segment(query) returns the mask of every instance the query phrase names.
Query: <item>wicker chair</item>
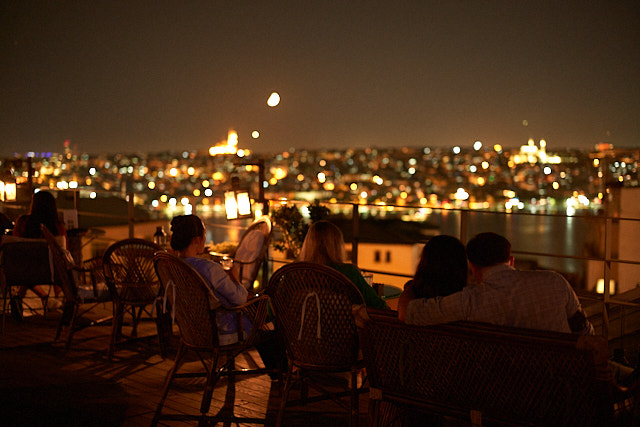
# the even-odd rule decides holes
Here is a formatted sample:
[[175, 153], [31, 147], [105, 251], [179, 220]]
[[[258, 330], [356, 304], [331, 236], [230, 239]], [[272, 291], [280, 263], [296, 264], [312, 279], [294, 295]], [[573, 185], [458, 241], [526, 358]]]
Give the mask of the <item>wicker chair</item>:
[[[7, 302], [11, 293], [11, 287], [21, 286], [54, 285], [53, 267], [48, 247], [47, 241], [43, 239], [35, 239], [10, 236], [3, 236], [0, 248], [0, 286], [3, 296], [3, 311], [2, 322], [0, 331], [4, 330], [5, 319], [7, 308]], [[43, 303], [45, 309], [43, 314], [46, 318], [46, 299]]]
[[[152, 308], [158, 297], [162, 296], [163, 290], [154, 269], [153, 257], [156, 252], [161, 251], [161, 247], [149, 241], [138, 239], [125, 239], [112, 244], [106, 251], [103, 257], [104, 274], [114, 306], [114, 317], [108, 355], [111, 360], [116, 346], [123, 336], [122, 329], [125, 313], [130, 313], [132, 320], [131, 338], [137, 337], [137, 327], [143, 311], [152, 316], [152, 311], [147, 310], [150, 305]], [[158, 323], [161, 354], [164, 354], [166, 345], [161, 340], [164, 335], [160, 323]]]
[[[350, 396], [350, 425], [357, 425], [359, 410], [358, 406], [359, 394], [363, 389], [357, 385], [357, 373], [363, 365], [359, 355], [358, 335], [351, 310], [352, 304], [364, 304], [361, 293], [346, 276], [327, 266], [304, 262], [295, 262], [282, 267], [273, 274], [265, 291], [270, 298], [276, 318], [276, 328], [286, 345], [288, 365], [283, 395], [276, 424], [281, 425], [290, 390], [294, 381], [294, 369], [302, 381], [302, 400], [306, 400], [306, 384], [321, 392], [320, 398], [331, 398], [344, 407], [344, 403], [339, 397]], [[328, 393], [326, 389], [312, 381], [311, 374], [335, 373], [337, 372], [351, 372], [351, 380], [346, 392], [336, 393]]]
[[[88, 260], [82, 263], [82, 267], [76, 267], [70, 253], [62, 249], [50, 231], [43, 225], [42, 230], [44, 237], [48, 243], [53, 262], [56, 281], [62, 288], [65, 298], [62, 315], [57, 330], [54, 342], [58, 341], [64, 329], [68, 330], [65, 342], [65, 350], [70, 349], [74, 332], [89, 326], [100, 325], [112, 320], [112, 316], [80, 325], [79, 320], [82, 316], [101, 303], [105, 303], [111, 300], [104, 278], [101, 257]], [[80, 307], [84, 305], [90, 306], [80, 311]]]
[[[234, 255], [231, 272], [235, 279], [247, 289], [251, 289], [258, 275], [259, 269], [266, 257], [272, 232], [272, 226], [269, 216], [261, 216], [252, 223], [243, 235]], [[266, 285], [266, 278], [263, 279]]]
[[[205, 280], [196, 270], [179, 258], [169, 253], [161, 252], [155, 255], [155, 269], [167, 292], [167, 299], [173, 302], [172, 307], [181, 334], [180, 345], [173, 366], [167, 375], [161, 397], [155, 413], [152, 425], [156, 425], [161, 419], [182, 420], [198, 419], [202, 422], [206, 421], [215, 385], [221, 376], [228, 375], [231, 381], [234, 375], [261, 374], [268, 372], [267, 368], [235, 371], [234, 366], [236, 356], [257, 344], [260, 339], [260, 331], [264, 325], [267, 314], [268, 298], [263, 296], [252, 299], [242, 306], [226, 309], [219, 305], [215, 310], [210, 308], [216, 304]], [[207, 377], [199, 415], [162, 415], [162, 408], [173, 380], [177, 378], [194, 376]], [[235, 343], [223, 345], [219, 343], [216, 313], [219, 309], [237, 313], [238, 327], [238, 339]], [[178, 373], [184, 356], [189, 350], [196, 351], [205, 368], [205, 372], [197, 373]], [[243, 331], [242, 322], [242, 315], [249, 316], [252, 322], [252, 331]], [[225, 422], [260, 422], [261, 420], [243, 418], [239, 419], [231, 416], [225, 418]], [[220, 354], [226, 356], [223, 366], [217, 367]], [[209, 363], [207, 364], [203, 355], [208, 355]]]

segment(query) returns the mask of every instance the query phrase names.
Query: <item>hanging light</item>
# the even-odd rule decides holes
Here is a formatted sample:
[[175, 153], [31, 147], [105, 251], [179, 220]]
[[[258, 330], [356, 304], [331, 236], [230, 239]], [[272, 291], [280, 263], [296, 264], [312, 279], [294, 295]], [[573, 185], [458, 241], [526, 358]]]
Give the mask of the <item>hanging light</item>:
[[15, 182], [11, 183], [12, 182], [6, 182], [0, 181], [0, 201], [7, 202], [12, 201], [16, 201], [17, 195], [17, 186]]
[[231, 190], [226, 192], [225, 193], [225, 207], [227, 220], [252, 217], [251, 202], [249, 194], [246, 190]]

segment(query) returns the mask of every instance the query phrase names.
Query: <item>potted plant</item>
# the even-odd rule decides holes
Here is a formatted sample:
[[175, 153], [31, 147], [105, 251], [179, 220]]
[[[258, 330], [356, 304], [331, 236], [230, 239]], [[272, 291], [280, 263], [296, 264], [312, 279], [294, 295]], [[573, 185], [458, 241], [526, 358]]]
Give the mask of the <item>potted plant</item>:
[[[271, 217], [275, 225], [279, 227], [281, 234], [271, 242], [275, 250], [283, 252], [287, 258], [294, 259], [298, 257], [305, 237], [309, 227], [309, 225], [300, 211], [295, 205], [290, 205], [286, 204], [281, 206], [273, 211]], [[320, 201], [316, 200], [305, 207], [309, 214], [310, 222], [314, 222], [318, 220], [329, 218], [330, 211], [327, 207], [320, 205]]]

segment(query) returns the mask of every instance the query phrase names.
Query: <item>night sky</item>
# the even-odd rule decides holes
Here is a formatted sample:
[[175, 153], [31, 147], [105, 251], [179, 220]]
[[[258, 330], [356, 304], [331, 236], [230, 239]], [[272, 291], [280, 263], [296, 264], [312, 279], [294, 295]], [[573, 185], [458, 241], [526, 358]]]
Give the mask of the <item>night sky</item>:
[[[241, 147], [272, 153], [291, 148], [321, 148], [473, 145], [476, 140], [511, 147], [545, 139], [549, 149], [572, 147], [589, 149], [602, 140], [620, 147], [640, 146], [640, 3], [636, 1], [358, 1], [352, 0], [330, 1], [38, 1], [4, 1], [0, 6], [0, 153], [60, 151], [66, 139], [80, 152], [101, 153], [204, 149], [226, 138], [229, 129], [237, 130]], [[270, 92], [277, 91], [283, 100], [275, 109], [265, 105]], [[250, 137], [252, 130], [261, 131], [259, 140]]]

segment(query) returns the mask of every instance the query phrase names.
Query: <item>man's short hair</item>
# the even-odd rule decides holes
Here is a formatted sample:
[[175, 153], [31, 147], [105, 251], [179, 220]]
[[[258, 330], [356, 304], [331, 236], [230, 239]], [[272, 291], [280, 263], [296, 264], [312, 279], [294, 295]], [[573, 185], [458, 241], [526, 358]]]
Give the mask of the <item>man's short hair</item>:
[[504, 237], [492, 232], [486, 232], [475, 235], [467, 244], [466, 249], [469, 262], [474, 265], [480, 267], [487, 267], [508, 262], [511, 256], [511, 243]]

